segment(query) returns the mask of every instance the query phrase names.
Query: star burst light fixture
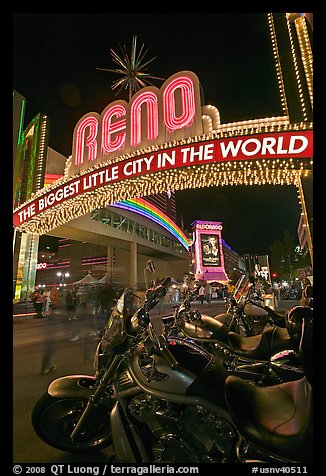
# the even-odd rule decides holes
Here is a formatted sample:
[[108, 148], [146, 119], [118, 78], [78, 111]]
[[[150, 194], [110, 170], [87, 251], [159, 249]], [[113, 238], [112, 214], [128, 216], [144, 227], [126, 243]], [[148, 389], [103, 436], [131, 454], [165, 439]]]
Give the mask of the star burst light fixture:
[[164, 80], [164, 78], [153, 76], [146, 72], [147, 70], [147, 66], [157, 57], [155, 57], [147, 61], [144, 59], [148, 52], [148, 48], [145, 52], [143, 43], [139, 52], [136, 52], [137, 46], [137, 36], [133, 36], [130, 57], [128, 55], [125, 45], [121, 46], [120, 47], [122, 54], [121, 58], [112, 48], [110, 51], [113, 61], [119, 66], [116, 69], [96, 68], [98, 70], [106, 71], [122, 75], [122, 77], [113, 81], [111, 86], [112, 90], [118, 89], [116, 95], [123, 89], [129, 89], [129, 101], [134, 93], [147, 85], [153, 85], [148, 79], [153, 79]]

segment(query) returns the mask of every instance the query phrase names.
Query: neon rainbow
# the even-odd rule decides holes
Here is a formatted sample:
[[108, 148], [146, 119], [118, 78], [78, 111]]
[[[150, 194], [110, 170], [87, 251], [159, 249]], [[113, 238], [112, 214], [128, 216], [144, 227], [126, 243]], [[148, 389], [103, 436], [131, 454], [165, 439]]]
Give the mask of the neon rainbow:
[[184, 233], [169, 217], [156, 207], [144, 199], [140, 198], [126, 200], [112, 204], [110, 206], [119, 208], [124, 209], [137, 214], [144, 216], [149, 219], [155, 222], [164, 228], [176, 238], [183, 246], [189, 252], [189, 241], [187, 237]]

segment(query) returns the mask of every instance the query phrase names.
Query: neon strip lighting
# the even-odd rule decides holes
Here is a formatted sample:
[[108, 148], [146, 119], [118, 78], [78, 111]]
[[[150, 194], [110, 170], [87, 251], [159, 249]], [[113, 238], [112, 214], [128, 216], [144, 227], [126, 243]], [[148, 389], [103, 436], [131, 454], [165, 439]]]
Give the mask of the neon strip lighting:
[[63, 177], [63, 175], [61, 174], [54, 174], [46, 173], [45, 175], [45, 179], [46, 181], [50, 181], [50, 180], [52, 181], [57, 180]]
[[177, 239], [188, 252], [189, 250], [189, 244], [188, 239], [181, 229], [165, 214], [160, 210], [150, 203], [145, 200], [141, 198], [135, 199], [130, 199], [110, 205], [111, 206], [127, 210], [129, 211], [146, 217], [163, 227]]
[[[126, 120], [125, 118], [115, 122], [112, 122], [113, 115], [119, 118], [126, 115], [126, 108], [122, 105], [118, 104], [109, 108], [105, 113], [102, 120], [102, 148], [105, 153], [110, 153], [123, 148], [125, 144], [126, 140], [126, 134], [124, 131], [126, 127]], [[115, 139], [111, 139], [111, 135], [116, 134]]]
[[151, 91], [147, 91], [138, 95], [136, 99], [133, 101], [130, 112], [131, 118], [130, 140], [131, 146], [135, 146], [142, 142], [141, 131], [141, 106], [145, 103], [147, 107], [147, 140], [155, 140], [158, 135], [158, 110], [157, 97], [155, 93]]
[[[88, 160], [91, 161], [95, 160], [97, 153], [97, 140], [98, 126], [98, 122], [96, 118], [91, 116], [87, 116], [78, 126], [78, 129], [76, 135], [76, 144], [75, 165], [80, 165], [83, 163], [84, 153], [84, 148], [88, 148]], [[86, 130], [89, 129], [87, 137], [86, 134]]]
[[[50, 270], [54, 269], [58, 269], [67, 268], [70, 266], [70, 261], [69, 264], [62, 265], [52, 266], [49, 262], [47, 268], [44, 268], [45, 271], [45, 269], [47, 270], [52, 269]], [[44, 269], [41, 269], [37, 271], [43, 270]]]
[[[194, 89], [192, 80], [188, 77], [177, 77], [165, 88], [163, 95], [163, 102], [164, 118], [167, 129], [171, 131], [188, 126], [192, 123], [195, 116], [196, 108], [195, 110]], [[179, 88], [181, 93], [182, 111], [181, 115], [178, 117], [175, 110], [175, 98], [174, 93]]]

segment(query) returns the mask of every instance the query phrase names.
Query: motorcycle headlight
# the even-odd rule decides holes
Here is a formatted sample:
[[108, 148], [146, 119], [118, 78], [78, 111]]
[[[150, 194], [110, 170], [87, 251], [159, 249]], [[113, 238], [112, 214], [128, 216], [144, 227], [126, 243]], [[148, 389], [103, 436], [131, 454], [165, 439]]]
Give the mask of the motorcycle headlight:
[[96, 373], [100, 373], [111, 364], [114, 354], [111, 350], [107, 351], [104, 351], [103, 348], [102, 342], [101, 340], [97, 346], [95, 354], [93, 363], [94, 367]]

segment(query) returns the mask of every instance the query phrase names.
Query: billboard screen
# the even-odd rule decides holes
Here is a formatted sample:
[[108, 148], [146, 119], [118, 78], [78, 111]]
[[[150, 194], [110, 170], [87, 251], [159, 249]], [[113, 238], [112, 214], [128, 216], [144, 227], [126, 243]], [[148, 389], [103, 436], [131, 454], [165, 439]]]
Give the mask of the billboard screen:
[[221, 267], [220, 253], [220, 249], [219, 236], [216, 234], [205, 234], [201, 233], [200, 238], [201, 242], [202, 262], [203, 267]]

